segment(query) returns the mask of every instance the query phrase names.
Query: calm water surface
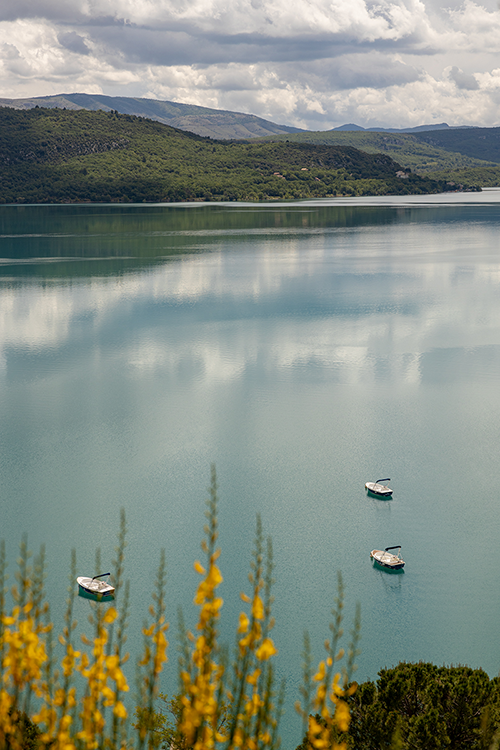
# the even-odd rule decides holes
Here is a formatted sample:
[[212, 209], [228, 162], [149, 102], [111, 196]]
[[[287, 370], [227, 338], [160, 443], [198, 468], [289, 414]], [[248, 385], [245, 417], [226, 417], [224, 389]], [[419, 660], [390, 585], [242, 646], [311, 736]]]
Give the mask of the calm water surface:
[[[225, 638], [233, 633], [248, 570], [257, 512], [273, 541], [276, 566], [275, 607], [279, 675], [288, 678], [287, 712], [281, 725], [285, 748], [292, 750], [300, 742], [300, 723], [292, 709], [300, 679], [303, 630], [309, 630], [316, 660], [321, 659], [340, 569], [346, 586], [346, 631], [359, 601], [363, 613], [358, 679], [375, 679], [378, 669], [407, 659], [482, 667], [494, 676], [500, 669], [500, 598], [496, 574], [500, 566], [500, 206], [498, 190], [468, 196], [330, 201], [278, 205], [80, 206], [0, 207], [0, 518], [13, 576], [20, 537], [27, 533], [31, 549], [47, 546], [47, 590], [55, 623], [62, 622], [71, 550], [76, 549], [79, 574], [93, 574], [95, 549], [100, 546], [104, 568], [111, 569], [121, 507], [128, 518], [127, 572], [132, 585], [129, 649], [136, 652], [161, 548], [166, 550], [172, 649], [163, 689], [175, 688], [175, 624], [178, 605], [190, 621], [196, 577], [191, 564], [199, 555], [211, 461], [216, 463], [219, 478]], [[406, 571], [392, 576], [371, 567], [369, 550], [402, 543]], [[365, 496], [364, 481], [392, 477], [393, 500], [379, 501]], [[84, 626], [88, 601], [77, 599], [77, 617]]]

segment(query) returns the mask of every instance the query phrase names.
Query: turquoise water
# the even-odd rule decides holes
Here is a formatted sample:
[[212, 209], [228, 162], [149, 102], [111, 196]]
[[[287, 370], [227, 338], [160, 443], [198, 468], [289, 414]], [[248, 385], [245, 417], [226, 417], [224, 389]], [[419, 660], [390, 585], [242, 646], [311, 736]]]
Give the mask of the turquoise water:
[[[230, 639], [240, 606], [239, 592], [245, 589], [257, 513], [274, 542], [277, 666], [288, 685], [287, 712], [281, 725], [285, 749], [292, 750], [300, 742], [300, 723], [292, 709], [300, 679], [303, 630], [309, 630], [316, 661], [322, 657], [340, 569], [346, 586], [346, 631], [350, 629], [357, 601], [362, 607], [362, 636], [357, 679], [375, 679], [378, 670], [404, 659], [481, 666], [494, 676], [500, 669], [500, 598], [496, 578], [500, 560], [499, 444], [500, 430], [500, 203], [496, 190], [469, 196], [344, 201], [273, 205], [0, 207], [0, 518], [13, 576], [20, 537], [26, 532], [31, 549], [47, 544], [47, 589], [54, 621], [62, 621], [71, 551], [76, 549], [79, 574], [93, 574], [95, 549], [100, 546], [104, 568], [110, 569], [122, 506], [128, 517], [127, 574], [132, 583], [129, 651], [136, 652], [162, 546], [166, 549], [171, 651], [163, 689], [175, 687], [175, 623], [179, 604], [190, 621], [196, 578], [191, 563], [199, 556], [211, 462], [216, 462], [219, 482], [224, 611], [223, 637]], [[391, 575], [371, 567], [369, 550], [401, 543], [405, 574]], [[390, 476], [394, 499], [382, 501], [365, 496], [364, 482]], [[77, 618], [85, 626], [89, 602], [77, 599]]]

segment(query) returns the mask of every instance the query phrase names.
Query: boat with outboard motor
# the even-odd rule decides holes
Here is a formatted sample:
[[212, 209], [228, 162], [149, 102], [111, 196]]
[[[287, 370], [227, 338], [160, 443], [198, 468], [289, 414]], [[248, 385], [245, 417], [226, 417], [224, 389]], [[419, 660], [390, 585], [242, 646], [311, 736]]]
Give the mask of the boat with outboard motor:
[[387, 486], [382, 483], [386, 482], [390, 482], [390, 477], [385, 479], [379, 479], [374, 482], [365, 482], [365, 489], [370, 493], [376, 496], [383, 497], [389, 497], [393, 495], [393, 490]]
[[[392, 570], [400, 570], [404, 567], [405, 563], [402, 559], [400, 554], [401, 550], [401, 545], [388, 547], [383, 550], [372, 550], [370, 554], [371, 559], [376, 563], [385, 568]], [[391, 550], [398, 550], [396, 554], [392, 554]]]
[[93, 578], [81, 576], [77, 577], [77, 581], [79, 586], [80, 591], [95, 595], [99, 597], [109, 597], [113, 595], [116, 589], [106, 581], [100, 579], [109, 577], [111, 573], [105, 573], [93, 577]]

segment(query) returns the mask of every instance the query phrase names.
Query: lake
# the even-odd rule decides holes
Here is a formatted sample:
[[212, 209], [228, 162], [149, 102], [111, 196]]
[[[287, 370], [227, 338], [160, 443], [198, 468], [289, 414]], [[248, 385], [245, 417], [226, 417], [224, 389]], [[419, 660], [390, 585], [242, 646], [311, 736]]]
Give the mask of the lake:
[[[211, 463], [217, 464], [223, 607], [222, 638], [231, 642], [249, 567], [257, 513], [274, 547], [277, 671], [287, 679], [287, 711], [282, 721], [283, 747], [293, 750], [301, 740], [301, 724], [293, 709], [301, 679], [303, 632], [308, 629], [316, 662], [321, 658], [336, 593], [337, 571], [342, 571], [346, 593], [346, 633], [351, 629], [356, 603], [361, 604], [362, 630], [357, 680], [376, 679], [378, 670], [402, 660], [482, 667], [493, 677], [500, 669], [500, 604], [495, 571], [500, 565], [500, 190], [487, 190], [477, 194], [316, 201], [276, 204], [0, 206], [0, 536], [6, 540], [12, 583], [19, 542], [27, 533], [30, 549], [47, 548], [47, 592], [56, 626], [62, 623], [72, 548], [76, 550], [79, 575], [94, 575], [94, 551], [100, 547], [103, 567], [111, 569], [122, 507], [128, 516], [127, 576], [131, 580], [130, 652], [136, 653], [162, 547], [167, 552], [170, 661], [161, 688], [175, 690], [175, 625], [179, 605], [193, 623], [194, 560], [199, 557]], [[401, 544], [406, 572], [394, 576], [372, 567], [370, 549]], [[363, 483], [391, 476], [392, 499], [386, 502], [366, 496]], [[83, 628], [90, 603], [78, 597], [75, 613]]]

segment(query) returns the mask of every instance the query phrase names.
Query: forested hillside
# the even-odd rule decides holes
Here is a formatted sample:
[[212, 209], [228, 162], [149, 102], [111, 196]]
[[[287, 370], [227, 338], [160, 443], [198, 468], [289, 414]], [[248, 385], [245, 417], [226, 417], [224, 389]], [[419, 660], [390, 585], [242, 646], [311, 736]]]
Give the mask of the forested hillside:
[[19, 99], [0, 99], [0, 105], [22, 110], [37, 107], [56, 108], [77, 110], [81, 108], [91, 110], [116, 111], [123, 114], [129, 114], [158, 121], [176, 128], [193, 132], [199, 135], [220, 139], [250, 138], [274, 134], [298, 132], [299, 128], [277, 124], [251, 114], [215, 109], [184, 103], [134, 97], [108, 96], [97, 94], [75, 93]]
[[412, 133], [332, 130], [323, 132], [304, 132], [292, 134], [265, 136], [267, 142], [285, 140], [296, 143], [351, 146], [369, 153], [385, 153], [403, 166], [417, 173], [437, 179], [452, 180], [466, 185], [477, 184], [484, 186], [500, 186], [500, 128], [450, 128]]
[[493, 128], [455, 128], [420, 132], [415, 134], [416, 139], [433, 147], [445, 149], [450, 152], [458, 153], [471, 158], [500, 164], [500, 127]]
[[0, 202], [147, 201], [244, 200], [290, 199], [344, 195], [401, 194], [440, 192], [452, 188], [443, 181], [437, 182], [405, 171], [385, 154], [370, 155], [349, 147], [288, 143], [244, 143], [215, 141], [171, 128], [153, 121], [113, 112], [70, 111], [38, 108], [22, 111], [0, 107], [0, 163], [2, 167]]
[[[421, 134], [357, 131], [337, 131], [315, 132], [296, 133], [298, 134], [266, 136], [266, 142], [287, 140], [296, 143], [306, 143], [326, 145], [338, 145], [354, 147], [369, 153], [385, 153], [402, 165], [421, 174], [429, 173], [439, 170], [449, 173], [457, 169], [464, 169], [494, 167], [497, 163], [483, 154], [483, 158], [458, 151], [458, 144], [450, 140], [447, 144], [457, 146], [457, 151], [448, 149], [437, 138], [433, 141], [435, 130], [431, 133]], [[429, 136], [428, 140], [421, 135]]]

